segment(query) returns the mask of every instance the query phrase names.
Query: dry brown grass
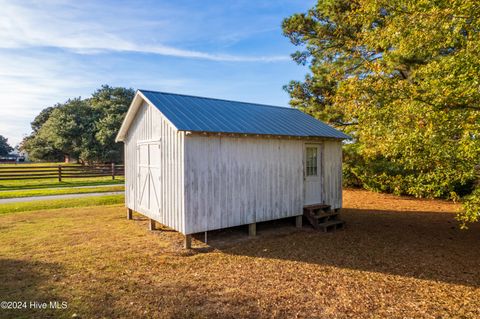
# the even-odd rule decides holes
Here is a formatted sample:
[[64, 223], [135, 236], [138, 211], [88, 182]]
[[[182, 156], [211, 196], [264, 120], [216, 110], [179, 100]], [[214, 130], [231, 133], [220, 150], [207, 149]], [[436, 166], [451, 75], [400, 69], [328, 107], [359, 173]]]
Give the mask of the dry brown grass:
[[195, 240], [196, 249], [187, 252], [181, 249], [182, 236], [169, 230], [148, 232], [146, 219], [136, 214], [134, 221], [127, 221], [121, 206], [56, 210], [12, 214], [0, 217], [0, 300], [69, 301], [68, 310], [10, 311], [0, 310], [0, 317], [71, 317], [74, 312], [83, 318], [203, 318], [268, 318], [272, 317], [345, 318], [417, 318], [480, 317], [480, 225], [474, 225], [467, 231], [459, 230], [454, 219], [455, 205], [447, 202], [414, 200], [360, 191], [345, 191], [343, 218], [348, 222], [346, 230], [327, 234], [316, 232], [307, 227], [297, 231], [289, 220], [258, 225], [258, 238], [248, 239], [244, 227], [211, 233], [209, 247]]

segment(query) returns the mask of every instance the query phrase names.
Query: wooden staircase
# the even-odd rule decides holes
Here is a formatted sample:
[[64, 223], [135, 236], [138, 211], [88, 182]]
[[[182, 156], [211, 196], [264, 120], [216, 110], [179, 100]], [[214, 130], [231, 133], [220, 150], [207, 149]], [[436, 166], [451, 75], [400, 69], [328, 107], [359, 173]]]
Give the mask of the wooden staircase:
[[339, 210], [332, 210], [330, 205], [322, 204], [315, 204], [311, 205], [304, 206], [303, 210], [303, 214], [315, 229], [320, 230], [324, 232], [333, 231], [344, 228], [345, 222], [339, 219]]

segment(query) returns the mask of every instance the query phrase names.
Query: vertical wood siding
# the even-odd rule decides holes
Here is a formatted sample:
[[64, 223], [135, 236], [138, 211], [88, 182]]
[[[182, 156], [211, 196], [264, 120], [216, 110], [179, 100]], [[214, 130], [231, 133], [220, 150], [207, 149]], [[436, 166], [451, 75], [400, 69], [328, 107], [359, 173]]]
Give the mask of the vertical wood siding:
[[185, 137], [185, 193], [186, 233], [193, 233], [294, 216], [302, 214], [303, 204], [303, 142], [296, 140], [264, 139], [244, 137], [240, 138], [203, 136], [194, 135]]
[[323, 180], [324, 189], [325, 203], [330, 205], [334, 208], [342, 208], [342, 143], [339, 141], [324, 141], [323, 153], [323, 172], [324, 182]]
[[[125, 143], [126, 206], [180, 232], [185, 233], [184, 212], [184, 132], [178, 132], [157, 109], [145, 103], [138, 112], [130, 128]], [[148, 209], [139, 206], [139, 196], [140, 188], [138, 178], [139, 173], [137, 147], [138, 143], [144, 141], [158, 141], [159, 151], [151, 164], [159, 166], [151, 176], [156, 182], [149, 193], [149, 201], [156, 203]]]

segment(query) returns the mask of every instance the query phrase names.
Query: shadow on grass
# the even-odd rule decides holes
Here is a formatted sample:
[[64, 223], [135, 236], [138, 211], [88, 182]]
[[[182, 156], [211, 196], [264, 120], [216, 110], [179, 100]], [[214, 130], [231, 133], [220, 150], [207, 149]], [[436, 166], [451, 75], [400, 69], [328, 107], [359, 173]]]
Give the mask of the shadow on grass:
[[355, 209], [344, 209], [341, 216], [347, 223], [346, 230], [330, 233], [315, 232], [305, 221], [303, 230], [295, 230], [292, 219], [257, 224], [257, 237], [252, 239], [247, 237], [245, 227], [213, 232], [209, 236], [209, 245], [229, 254], [280, 259], [365, 271], [375, 272], [427, 280], [431, 280], [476, 287], [480, 287], [480, 225], [472, 225], [469, 230], [460, 230], [453, 214], [433, 212], [381, 211]]
[[[0, 309], [0, 318], [45, 318], [65, 316], [68, 310], [62, 309], [51, 309], [49, 303], [56, 301], [60, 303], [67, 300], [56, 292], [51, 283], [62, 278], [62, 268], [58, 265], [53, 263], [37, 262], [31, 262], [22, 260], [8, 259], [0, 259], [0, 301], [15, 302], [26, 302], [26, 304], [17, 305], [22, 309]], [[38, 309], [38, 306], [33, 306], [33, 302], [41, 303], [46, 302], [48, 305], [47, 309]], [[16, 307], [11, 304], [10, 307]]]

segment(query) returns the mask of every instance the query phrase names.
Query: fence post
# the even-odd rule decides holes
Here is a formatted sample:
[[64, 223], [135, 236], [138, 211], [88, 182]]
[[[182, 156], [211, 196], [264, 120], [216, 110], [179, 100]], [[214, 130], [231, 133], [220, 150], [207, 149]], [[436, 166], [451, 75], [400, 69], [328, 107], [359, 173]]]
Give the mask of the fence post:
[[61, 182], [62, 182], [62, 168], [60, 164], [58, 167], [58, 181]]
[[113, 161], [111, 164], [112, 180], [115, 180], [115, 164]]

